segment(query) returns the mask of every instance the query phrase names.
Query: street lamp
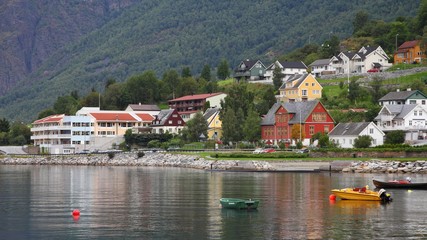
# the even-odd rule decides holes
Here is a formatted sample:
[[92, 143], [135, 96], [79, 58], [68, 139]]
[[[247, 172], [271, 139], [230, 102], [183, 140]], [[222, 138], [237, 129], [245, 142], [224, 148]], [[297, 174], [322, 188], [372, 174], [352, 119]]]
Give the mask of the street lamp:
[[395, 48], [396, 50], [395, 51], [397, 52], [397, 38], [399, 34], [397, 33], [395, 36]]

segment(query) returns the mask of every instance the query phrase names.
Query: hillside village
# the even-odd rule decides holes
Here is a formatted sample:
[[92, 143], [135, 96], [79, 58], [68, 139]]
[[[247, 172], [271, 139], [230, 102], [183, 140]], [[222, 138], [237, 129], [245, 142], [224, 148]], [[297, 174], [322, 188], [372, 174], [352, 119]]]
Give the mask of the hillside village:
[[[365, 46], [356, 52], [342, 52], [329, 59], [320, 59], [307, 66], [302, 62], [294, 62], [278, 61], [266, 66], [259, 60], [243, 60], [234, 70], [234, 78], [240, 82], [272, 84], [279, 68], [281, 84], [276, 95], [276, 103], [271, 106], [267, 114], [259, 117], [259, 145], [264, 146], [305, 147], [318, 145], [314, 137], [325, 133], [336, 147], [351, 149], [359, 138], [368, 136], [370, 140], [369, 146], [378, 146], [383, 144], [388, 132], [399, 130], [404, 133], [405, 143], [414, 145], [427, 143], [427, 105], [426, 107], [427, 95], [418, 90], [404, 89], [389, 93], [381, 97], [378, 103], [381, 109], [373, 122], [336, 122], [322, 103], [322, 87], [316, 79], [328, 75], [348, 75], [352, 73], [366, 73], [375, 74], [386, 70], [392, 66], [387, 55], [380, 46], [375, 47]], [[31, 131], [31, 139], [38, 152], [57, 154], [70, 154], [117, 149], [125, 140], [125, 135], [131, 133], [136, 135], [153, 134], [171, 134], [178, 137], [186, 127], [187, 123], [199, 113], [202, 113], [207, 126], [207, 131], [199, 135], [199, 141], [214, 141], [216, 149], [234, 143], [224, 142], [222, 126], [221, 107], [227, 96], [224, 92], [188, 95], [169, 100], [169, 109], [160, 109], [157, 105], [136, 103], [130, 104], [123, 110], [103, 110], [98, 107], [83, 107], [73, 116], [57, 114], [33, 121]], [[394, 63], [418, 63], [425, 58], [419, 47], [419, 41], [410, 41], [402, 44], [397, 50], [394, 57]]]

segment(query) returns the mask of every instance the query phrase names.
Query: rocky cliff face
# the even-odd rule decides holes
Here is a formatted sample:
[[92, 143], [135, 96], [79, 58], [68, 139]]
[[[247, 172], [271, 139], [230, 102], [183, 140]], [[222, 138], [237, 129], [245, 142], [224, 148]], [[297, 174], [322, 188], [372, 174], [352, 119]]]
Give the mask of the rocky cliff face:
[[35, 1], [19, 0], [4, 0], [0, 2], [0, 96], [18, 84], [20, 80], [24, 79], [31, 74], [37, 71], [39, 66], [54, 53], [62, 47], [80, 38], [86, 34], [98, 28], [120, 14], [121, 10], [132, 5], [139, 0], [75, 0], [59, 1], [39, 0]]

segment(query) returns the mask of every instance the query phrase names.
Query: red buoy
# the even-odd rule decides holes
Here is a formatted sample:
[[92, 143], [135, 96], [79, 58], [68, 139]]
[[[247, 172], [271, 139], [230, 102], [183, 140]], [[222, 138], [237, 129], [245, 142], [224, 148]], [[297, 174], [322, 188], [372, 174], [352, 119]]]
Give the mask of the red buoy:
[[332, 193], [329, 197], [329, 200], [333, 200], [332, 201], [336, 200], [336, 196], [333, 194]]
[[80, 211], [78, 209], [74, 209], [72, 213], [73, 216], [80, 216]]

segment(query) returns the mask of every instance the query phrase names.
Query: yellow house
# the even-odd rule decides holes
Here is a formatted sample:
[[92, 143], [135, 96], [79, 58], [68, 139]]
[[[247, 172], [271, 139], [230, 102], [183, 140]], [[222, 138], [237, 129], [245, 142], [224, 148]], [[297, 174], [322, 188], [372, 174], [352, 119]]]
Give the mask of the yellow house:
[[412, 41], [407, 41], [400, 45], [394, 55], [394, 64], [403, 63], [415, 63], [413, 62], [421, 63], [422, 59], [426, 57], [425, 53], [421, 50], [420, 44], [421, 40], [414, 40]]
[[221, 139], [222, 135], [222, 123], [220, 119], [219, 118], [220, 109], [217, 107], [213, 107], [215, 108], [210, 108], [205, 111], [204, 116], [204, 117], [208, 124], [208, 136], [207, 136], [209, 140], [217, 140]]
[[280, 93], [280, 100], [283, 102], [306, 101], [308, 101], [322, 98], [322, 91], [323, 87], [319, 83], [312, 74], [297, 74], [285, 81], [279, 89]]

